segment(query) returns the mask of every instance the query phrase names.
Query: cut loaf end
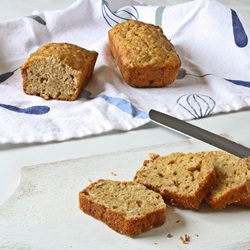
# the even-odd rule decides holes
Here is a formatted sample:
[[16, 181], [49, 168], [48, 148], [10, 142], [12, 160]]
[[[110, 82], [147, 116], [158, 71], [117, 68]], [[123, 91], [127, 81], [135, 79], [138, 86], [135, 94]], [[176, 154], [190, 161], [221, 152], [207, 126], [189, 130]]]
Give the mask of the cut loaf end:
[[94, 51], [90, 51], [73, 44], [67, 43], [48, 43], [40, 48], [29, 57], [21, 67], [21, 71], [23, 82], [23, 89], [26, 94], [39, 96], [45, 99], [54, 99], [72, 101], [78, 98], [82, 90], [88, 83], [92, 75], [97, 58], [98, 53]]

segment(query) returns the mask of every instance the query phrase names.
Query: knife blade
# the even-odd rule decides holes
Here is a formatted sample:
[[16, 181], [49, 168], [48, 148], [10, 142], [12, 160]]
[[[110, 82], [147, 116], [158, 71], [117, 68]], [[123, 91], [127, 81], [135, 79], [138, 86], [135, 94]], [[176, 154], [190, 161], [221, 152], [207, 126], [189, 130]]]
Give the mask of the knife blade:
[[174, 117], [164, 113], [151, 109], [149, 112], [149, 116], [152, 121], [163, 126], [170, 128], [185, 135], [195, 138], [216, 147], [242, 158], [250, 156], [250, 148], [244, 146], [235, 142], [218, 135], [206, 130]]

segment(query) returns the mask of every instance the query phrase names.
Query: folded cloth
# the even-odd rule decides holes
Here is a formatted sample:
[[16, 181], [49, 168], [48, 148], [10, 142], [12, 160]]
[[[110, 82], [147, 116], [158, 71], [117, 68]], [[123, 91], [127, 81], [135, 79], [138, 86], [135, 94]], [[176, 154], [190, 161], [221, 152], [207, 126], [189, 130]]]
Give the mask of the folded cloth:
[[[88, 136], [115, 130], [130, 130], [141, 126], [149, 122], [148, 111], [153, 108], [185, 120], [203, 117], [223, 112], [236, 111], [250, 106], [250, 46], [247, 41], [250, 33], [249, 18], [227, 7], [216, 1], [204, 0], [194, 1], [172, 6], [154, 6], [128, 5], [117, 10], [112, 9], [107, 0], [78, 0], [65, 9], [53, 11], [36, 11], [32, 15], [2, 22], [0, 24], [0, 34], [1, 38], [0, 55], [0, 143], [18, 143], [43, 142]], [[165, 34], [174, 44], [182, 62], [182, 67], [176, 81], [171, 85], [165, 88], [141, 89], [132, 88], [124, 82], [117, 66], [112, 57], [108, 47], [107, 32], [114, 25], [127, 19], [135, 19], [159, 25], [163, 28]], [[32, 52], [42, 45], [49, 42], [66, 42], [73, 43], [91, 50], [99, 51], [99, 55], [92, 79], [78, 100], [72, 102], [52, 100], [46, 101], [39, 97], [26, 95], [22, 89], [22, 82], [20, 74], [20, 66]]]

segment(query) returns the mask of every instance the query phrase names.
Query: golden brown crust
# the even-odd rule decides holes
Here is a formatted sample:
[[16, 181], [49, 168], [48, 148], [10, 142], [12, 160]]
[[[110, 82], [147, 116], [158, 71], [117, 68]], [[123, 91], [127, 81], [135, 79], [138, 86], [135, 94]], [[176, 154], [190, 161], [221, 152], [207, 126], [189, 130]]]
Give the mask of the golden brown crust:
[[250, 183], [250, 177], [248, 169], [246, 162], [239, 158], [228, 153], [221, 151], [214, 152], [209, 152], [210, 156], [214, 158], [214, 165], [216, 173], [216, 182], [213, 189], [209, 192], [205, 199], [209, 206], [215, 210], [219, 210], [224, 208], [228, 205], [236, 203], [240, 203], [247, 202], [249, 193]]
[[173, 205], [180, 206], [187, 208], [191, 208], [198, 209], [203, 199], [212, 186], [215, 182], [215, 173], [212, 160], [203, 153], [187, 153], [178, 152], [163, 156], [152, 155], [150, 160], [146, 160], [140, 170], [135, 174], [134, 180], [161, 194], [165, 200], [169, 202]]
[[96, 182], [92, 183], [82, 191], [79, 194], [79, 208], [85, 213], [105, 223], [111, 228], [119, 233], [131, 236], [137, 235], [144, 231], [161, 225], [165, 222], [166, 216], [166, 205], [159, 194], [147, 189], [142, 185], [132, 182], [123, 182], [107, 180], [99, 180]]
[[243, 198], [239, 201], [234, 203], [236, 205], [250, 207], [250, 195], [246, 196], [248, 197]]
[[21, 67], [21, 72], [23, 80], [23, 89], [26, 94], [42, 96], [45, 99], [74, 100], [78, 98], [82, 90], [88, 83], [92, 75], [97, 58], [98, 53], [94, 51], [90, 51], [73, 44], [67, 43], [48, 43], [39, 48], [36, 52], [31, 55]]
[[181, 64], [180, 59], [173, 46], [163, 33], [162, 29], [158, 26], [153, 25], [134, 20], [129, 20], [115, 26], [108, 32], [110, 49], [119, 67], [125, 81], [130, 85], [134, 87], [162, 87], [171, 84], [176, 78]]

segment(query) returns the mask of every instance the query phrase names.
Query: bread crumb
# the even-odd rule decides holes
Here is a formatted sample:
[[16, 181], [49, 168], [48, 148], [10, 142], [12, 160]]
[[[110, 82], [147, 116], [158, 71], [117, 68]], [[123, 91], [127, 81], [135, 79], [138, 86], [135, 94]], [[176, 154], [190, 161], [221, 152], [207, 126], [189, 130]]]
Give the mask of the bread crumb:
[[190, 241], [191, 240], [189, 235], [185, 234], [184, 236], [180, 236], [180, 239], [183, 244], [188, 244]]
[[118, 175], [116, 173], [112, 171], [111, 174], [111, 175], [116, 176]]
[[150, 160], [154, 160], [159, 157], [160, 157], [160, 155], [155, 153], [149, 153], [148, 155], [150, 159]]
[[170, 233], [168, 233], [167, 236], [167, 238], [172, 238], [174, 236]]

